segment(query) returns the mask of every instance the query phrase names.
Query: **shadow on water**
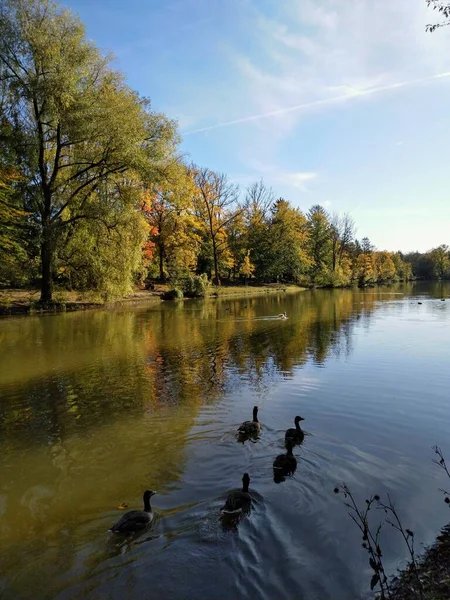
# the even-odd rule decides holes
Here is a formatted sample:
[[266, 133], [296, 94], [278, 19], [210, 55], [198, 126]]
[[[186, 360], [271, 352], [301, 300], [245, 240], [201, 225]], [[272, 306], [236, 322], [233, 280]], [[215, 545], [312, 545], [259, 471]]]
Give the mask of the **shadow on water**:
[[[417, 361], [410, 344], [420, 342], [432, 378], [427, 390], [436, 408], [423, 417], [443, 421], [447, 384], [436, 347], [442, 340], [450, 303], [437, 302], [446, 290], [422, 285], [368, 290], [312, 291], [298, 294], [212, 301], [191, 301], [140, 308], [1, 320], [0, 330], [0, 597], [29, 600], [39, 588], [42, 597], [134, 599], [142, 596], [177, 600], [195, 597], [224, 598], [357, 598], [366, 566], [358, 551], [357, 535], [349, 534], [330, 491], [340, 479], [361, 486], [376, 484], [388, 490], [410, 490], [425, 479], [412, 450], [402, 448], [417, 429], [403, 414], [423, 413], [415, 403]], [[130, 540], [108, 540], [107, 528], [123, 514], [117, 507], [140, 508], [145, 488], [158, 489], [155, 504], [156, 519], [150, 530]], [[228, 490], [237, 486], [244, 470], [251, 474], [252, 512], [232, 527], [224, 527], [219, 512]], [[296, 468], [282, 473], [283, 485], [274, 485], [273, 461], [284, 450], [284, 434], [298, 412], [308, 419], [304, 443], [295, 447]], [[261, 436], [254, 443], [236, 444], [237, 425], [250, 417], [253, 404], [260, 405]], [[427, 326], [433, 345], [423, 344], [422, 322]], [[424, 520], [430, 524], [436, 507], [428, 504]], [[380, 410], [387, 416], [379, 427], [371, 426]], [[288, 320], [267, 318], [287, 311]], [[388, 375], [388, 367], [395, 368], [395, 380]], [[425, 297], [423, 306], [417, 306], [417, 296]], [[394, 392], [402, 402], [393, 402]]]

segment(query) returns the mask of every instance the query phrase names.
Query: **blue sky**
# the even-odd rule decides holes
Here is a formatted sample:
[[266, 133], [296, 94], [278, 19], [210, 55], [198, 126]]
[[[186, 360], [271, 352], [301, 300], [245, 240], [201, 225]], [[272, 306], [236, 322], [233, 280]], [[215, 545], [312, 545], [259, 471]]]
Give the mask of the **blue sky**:
[[68, 0], [64, 4], [77, 12], [86, 25], [88, 35], [100, 47], [115, 54], [115, 65], [126, 74], [129, 84], [152, 100], [153, 107], [178, 120], [183, 138], [182, 150], [196, 163], [223, 172], [244, 188], [252, 181], [262, 178], [280, 195], [305, 211], [318, 202], [332, 212], [350, 212], [358, 227], [357, 237], [368, 236], [379, 249], [424, 250], [442, 243], [450, 243], [450, 27], [428, 35], [423, 28], [437, 18], [422, 0], [132, 0]]

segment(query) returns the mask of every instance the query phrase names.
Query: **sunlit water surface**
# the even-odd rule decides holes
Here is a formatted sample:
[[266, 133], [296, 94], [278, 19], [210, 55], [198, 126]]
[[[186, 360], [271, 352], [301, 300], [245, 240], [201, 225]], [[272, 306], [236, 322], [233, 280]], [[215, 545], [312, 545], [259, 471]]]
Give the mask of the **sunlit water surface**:
[[[370, 576], [360, 537], [333, 488], [345, 480], [361, 503], [370, 493], [390, 494], [418, 542], [430, 543], [450, 513], [437, 489], [446, 485], [443, 471], [432, 464], [432, 445], [438, 443], [450, 457], [450, 285], [420, 284], [362, 291], [316, 291], [217, 301], [190, 301], [115, 310], [0, 320], [0, 597], [7, 599], [160, 599], [345, 599], [365, 597]], [[136, 539], [122, 545], [109, 541], [106, 529], [123, 514], [118, 505], [141, 508], [145, 488], [158, 490], [153, 502], [158, 517], [152, 529]], [[229, 489], [239, 486], [243, 472], [249, 472], [255, 501], [252, 513], [233, 531], [223, 529], [217, 515]], [[304, 417], [305, 442], [294, 450], [299, 463], [294, 475], [278, 485], [273, 482], [272, 462], [283, 450], [284, 432], [297, 413]], [[251, 418], [253, 404], [259, 405], [262, 430], [258, 443], [239, 444], [233, 434], [241, 421]], [[392, 573], [404, 564], [405, 554], [400, 542], [387, 530], [384, 540], [385, 559]], [[287, 321], [267, 318], [286, 310]]]

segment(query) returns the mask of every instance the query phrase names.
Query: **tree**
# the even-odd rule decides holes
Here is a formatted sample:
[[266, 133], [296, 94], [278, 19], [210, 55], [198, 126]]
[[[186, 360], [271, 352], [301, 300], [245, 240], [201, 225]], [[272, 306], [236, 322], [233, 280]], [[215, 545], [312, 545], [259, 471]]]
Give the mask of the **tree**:
[[376, 261], [377, 267], [378, 277], [381, 282], [392, 281], [395, 279], [397, 273], [395, 265], [393, 260], [389, 252], [379, 252], [376, 256]]
[[120, 74], [109, 67], [110, 58], [102, 55], [85, 37], [84, 27], [70, 12], [61, 10], [50, 0], [4, 0], [0, 15], [0, 79], [7, 82], [6, 115], [15, 128], [8, 141], [13, 147], [27, 183], [25, 198], [35, 216], [39, 232], [42, 282], [41, 301], [50, 301], [52, 297], [52, 282], [58, 248], [68, 231], [75, 232], [80, 221], [98, 219], [104, 195], [98, 191], [112, 187], [129, 186], [131, 178], [138, 184], [138, 174], [145, 173], [147, 179], [160, 176], [168, 157], [172, 155], [176, 141], [175, 126], [164, 117], [151, 112], [148, 103], [125, 85]]
[[412, 269], [409, 263], [405, 262], [403, 254], [400, 252], [396, 252], [392, 254], [391, 253], [391, 257], [395, 266], [396, 271], [398, 278], [402, 281], [407, 281], [411, 279], [412, 273]]
[[426, 25], [426, 31], [430, 32], [434, 32], [438, 28], [450, 25], [450, 4], [441, 0], [426, 0], [426, 5], [436, 11], [448, 21], [444, 22]]
[[332, 267], [333, 271], [336, 271], [340, 264], [345, 252], [350, 251], [355, 233], [355, 223], [347, 212], [343, 215], [334, 214], [331, 221], [330, 234], [332, 246]]
[[354, 264], [354, 277], [358, 282], [359, 285], [365, 285], [371, 283], [375, 283], [377, 280], [377, 274], [375, 260], [373, 254], [361, 253], [357, 258]]
[[172, 169], [168, 179], [155, 187], [153, 194], [149, 193], [149, 198], [143, 207], [150, 229], [150, 240], [156, 250], [156, 258], [158, 262], [159, 280], [164, 281], [167, 273], [170, 279], [175, 281], [184, 273], [194, 270], [200, 243], [200, 237], [198, 233], [199, 225], [194, 213], [193, 199], [195, 192], [192, 170], [180, 163]]
[[434, 276], [440, 279], [450, 276], [450, 248], [445, 244], [443, 244], [438, 247], [431, 250], [429, 254]]
[[17, 182], [17, 177], [12, 169], [5, 165], [0, 165], [0, 283], [12, 284], [13, 283], [22, 282], [28, 256], [25, 250], [25, 241], [26, 233], [29, 228], [27, 220], [28, 215], [25, 211], [21, 210], [16, 197], [13, 183]]
[[268, 240], [271, 214], [270, 208], [274, 205], [275, 197], [272, 189], [265, 186], [264, 182], [261, 179], [259, 182], [255, 182], [247, 188], [244, 204], [245, 208], [243, 215], [247, 233], [246, 238], [247, 247], [250, 252], [255, 269], [255, 274], [257, 278], [264, 279], [268, 273], [269, 251], [270, 244]]
[[[248, 254], [248, 249], [247, 245], [248, 239], [243, 211], [238, 213], [235, 219], [231, 220], [226, 227], [227, 241], [227, 245], [230, 253], [232, 265], [231, 268], [234, 279], [236, 275], [241, 273], [241, 268], [243, 265]], [[231, 277], [231, 270], [230, 272], [230, 279]]]
[[198, 218], [203, 222], [205, 239], [211, 246], [214, 271], [214, 284], [220, 285], [219, 257], [227, 253], [226, 242], [226, 227], [244, 210], [237, 205], [239, 190], [238, 186], [230, 182], [225, 174], [218, 173], [206, 168], [196, 170], [194, 180], [197, 190], [195, 198], [195, 204]]
[[272, 218], [268, 230], [265, 251], [266, 259], [264, 275], [271, 280], [298, 281], [307, 271], [310, 266], [310, 262], [307, 255], [307, 226], [306, 219], [301, 211], [291, 206], [289, 202], [280, 197], [272, 207]]
[[312, 261], [311, 272], [311, 279], [314, 284], [321, 275], [322, 280], [331, 266], [331, 250], [332, 246], [331, 235], [331, 227], [328, 214], [322, 206], [318, 205], [314, 205], [308, 212], [307, 216], [308, 224], [308, 245], [309, 255]]
[[247, 251], [240, 269], [240, 273], [244, 276], [246, 284], [247, 284], [247, 280], [252, 276], [255, 270], [255, 266], [251, 263], [249, 252]]
[[411, 252], [405, 255], [404, 258], [405, 264], [409, 266], [413, 276], [420, 279], [432, 279], [434, 275], [433, 272], [433, 265], [429, 253], [423, 254], [416, 251], [417, 252]]
[[61, 240], [57, 250], [59, 267], [56, 272], [57, 279], [76, 289], [91, 290], [97, 291], [106, 299], [116, 296], [122, 296], [131, 290], [132, 275], [142, 272], [144, 256], [142, 250], [148, 235], [148, 226], [142, 214], [135, 210], [134, 204], [128, 196], [137, 192], [123, 189], [117, 190], [109, 189], [97, 191], [106, 197], [95, 202], [101, 205], [101, 218], [87, 219], [74, 228], [73, 232], [69, 229], [65, 230], [66, 236]]
[[372, 253], [373, 252], [375, 248], [368, 238], [364, 237], [361, 241], [361, 249], [362, 253], [367, 255]]
[[267, 188], [262, 179], [260, 181], [250, 184], [246, 190], [245, 205], [247, 215], [252, 215], [254, 218], [257, 214], [262, 219], [266, 218], [274, 202], [275, 197], [272, 188]]

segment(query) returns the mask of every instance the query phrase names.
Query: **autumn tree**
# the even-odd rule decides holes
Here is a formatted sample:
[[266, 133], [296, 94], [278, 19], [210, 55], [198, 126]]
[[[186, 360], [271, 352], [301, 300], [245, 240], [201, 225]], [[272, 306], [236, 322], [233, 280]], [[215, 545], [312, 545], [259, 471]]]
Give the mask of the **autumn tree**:
[[142, 207], [150, 228], [149, 239], [154, 246], [159, 278], [163, 282], [166, 278], [166, 273], [174, 281], [183, 274], [195, 269], [200, 243], [199, 224], [195, 215], [193, 200], [196, 190], [194, 183], [194, 172], [179, 161], [172, 166], [165, 181], [158, 184], [150, 191]]
[[214, 283], [220, 286], [220, 270], [219, 266], [220, 258], [228, 255], [226, 227], [241, 214], [243, 209], [238, 204], [239, 190], [238, 186], [230, 182], [225, 174], [215, 172], [207, 168], [202, 168], [195, 171], [194, 180], [197, 189], [194, 201], [198, 218], [203, 224], [203, 229], [206, 243], [210, 244], [211, 248], [214, 272]]
[[395, 264], [389, 252], [378, 252], [375, 256], [378, 279], [381, 282], [388, 282], [393, 281], [396, 277], [397, 273], [396, 269]]
[[247, 251], [240, 268], [240, 273], [243, 277], [244, 275], [245, 282], [247, 285], [247, 280], [252, 276], [255, 270], [255, 266], [252, 264], [249, 251]]
[[129, 185], [130, 179], [138, 179], [142, 172], [147, 178], [160, 176], [169, 155], [173, 153], [175, 140], [175, 126], [164, 117], [150, 111], [148, 103], [126, 86], [121, 75], [110, 67], [110, 58], [101, 54], [85, 36], [84, 28], [78, 19], [68, 11], [59, 9], [51, 0], [4, 0], [0, 14], [0, 79], [7, 82], [6, 116], [15, 127], [10, 140], [23, 176], [27, 178], [26, 200], [35, 215], [39, 231], [42, 282], [41, 301], [50, 301], [52, 297], [52, 281], [59, 247], [69, 230], [73, 231], [85, 221], [99, 219], [105, 188]]
[[361, 287], [368, 284], [372, 284], [376, 282], [378, 277], [375, 258], [373, 254], [361, 253], [356, 259], [353, 264], [354, 278]]

